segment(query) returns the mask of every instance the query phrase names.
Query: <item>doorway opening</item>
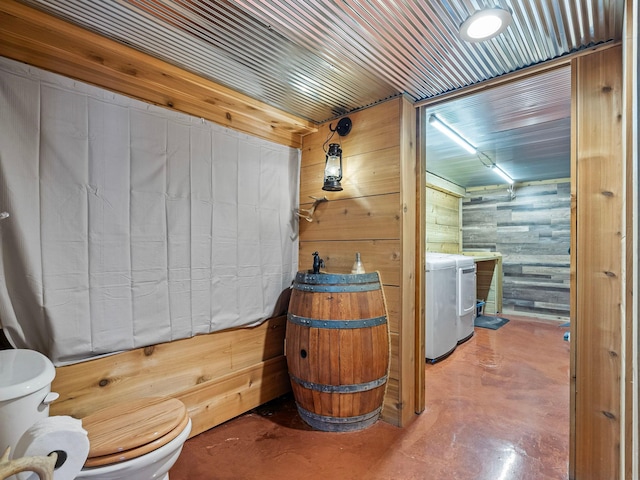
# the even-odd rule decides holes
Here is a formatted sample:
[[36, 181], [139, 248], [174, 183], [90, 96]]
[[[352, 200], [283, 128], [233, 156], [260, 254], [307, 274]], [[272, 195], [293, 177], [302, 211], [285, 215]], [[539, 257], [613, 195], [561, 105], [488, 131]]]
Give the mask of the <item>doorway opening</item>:
[[[536, 408], [523, 417], [531, 422], [531, 429], [520, 427], [552, 449], [543, 455], [555, 458], [556, 478], [568, 478], [570, 441], [570, 349], [569, 342], [571, 259], [571, 66], [565, 65], [420, 107], [421, 160], [426, 164], [424, 251], [495, 258], [490, 268], [478, 268], [478, 303], [483, 305], [484, 314], [505, 317], [512, 324], [501, 331], [488, 331], [478, 328], [471, 342], [457, 346], [447, 359], [427, 366], [425, 374], [426, 410], [430, 408], [429, 402], [467, 401], [486, 411], [492, 411], [480, 398], [479, 389], [469, 397], [465, 396], [474, 384], [483, 391], [498, 386], [492, 395], [506, 401], [486, 423], [507, 425], [509, 398], [516, 396], [533, 401]], [[440, 120], [464, 142], [458, 142], [435, 127], [433, 118]], [[507, 462], [527, 462], [518, 452], [502, 456], [496, 449], [495, 454]], [[555, 417], [557, 429], [542, 426], [548, 417]], [[450, 392], [448, 397], [429, 394], [437, 390]], [[530, 384], [518, 384], [522, 378], [529, 378]], [[472, 149], [461, 148], [465, 141]], [[544, 345], [535, 344], [544, 336]], [[430, 335], [428, 321], [425, 334]], [[454, 390], [442, 387], [448, 383]], [[547, 352], [543, 347], [555, 347]], [[529, 365], [530, 354], [535, 357]]]

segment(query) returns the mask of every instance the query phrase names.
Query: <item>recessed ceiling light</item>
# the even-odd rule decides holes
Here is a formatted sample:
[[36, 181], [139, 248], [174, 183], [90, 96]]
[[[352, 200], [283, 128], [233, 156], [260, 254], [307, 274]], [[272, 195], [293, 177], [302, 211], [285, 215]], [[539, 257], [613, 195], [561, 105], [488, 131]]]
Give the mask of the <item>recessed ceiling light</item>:
[[500, 34], [508, 27], [512, 20], [512, 16], [510, 12], [501, 8], [494, 7], [481, 10], [475, 12], [462, 23], [459, 33], [462, 39], [469, 42], [478, 42], [490, 39]]

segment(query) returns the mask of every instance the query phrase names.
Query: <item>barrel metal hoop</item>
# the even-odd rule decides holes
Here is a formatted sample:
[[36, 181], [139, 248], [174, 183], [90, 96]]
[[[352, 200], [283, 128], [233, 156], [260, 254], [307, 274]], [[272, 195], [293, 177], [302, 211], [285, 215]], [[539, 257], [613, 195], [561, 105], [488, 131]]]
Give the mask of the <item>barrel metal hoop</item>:
[[388, 321], [386, 316], [382, 316], [364, 319], [350, 320], [338, 320], [334, 319], [330, 320], [316, 319], [299, 316], [288, 312], [287, 317], [288, 321], [293, 324], [312, 328], [333, 329], [356, 329], [379, 326], [384, 324]]
[[334, 285], [317, 285], [294, 282], [293, 289], [305, 292], [330, 293], [338, 293], [361, 292], [380, 290], [381, 287], [379, 283], [346, 284]]
[[357, 284], [376, 283], [380, 288], [380, 278], [377, 272], [361, 274], [336, 274], [320, 273], [298, 272], [295, 277], [295, 283], [314, 285], [337, 285], [341, 284], [346, 285]]
[[346, 417], [340, 417], [321, 415], [307, 410], [297, 404], [298, 410], [303, 410], [306, 416], [313, 419], [318, 420], [326, 420], [330, 419], [332, 422], [339, 423], [356, 422], [369, 419], [369, 418], [377, 416], [381, 411], [383, 407], [379, 407], [372, 411], [362, 415]]
[[318, 414], [307, 410], [297, 404], [297, 408], [301, 418], [311, 426], [319, 430], [334, 432], [344, 432], [360, 430], [368, 427], [372, 425], [377, 421], [382, 410], [382, 405], [371, 412], [361, 415], [345, 417], [327, 416]]
[[357, 384], [334, 385], [320, 384], [303, 380], [290, 373], [290, 379], [305, 388], [323, 393], [354, 393], [370, 391], [385, 384], [387, 380], [387, 375], [384, 376], [369, 382]]

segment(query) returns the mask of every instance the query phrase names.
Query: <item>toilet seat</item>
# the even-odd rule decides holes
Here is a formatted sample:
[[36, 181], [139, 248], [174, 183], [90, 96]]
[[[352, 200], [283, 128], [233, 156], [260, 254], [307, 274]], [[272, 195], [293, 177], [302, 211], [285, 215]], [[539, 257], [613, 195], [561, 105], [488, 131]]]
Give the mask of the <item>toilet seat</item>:
[[122, 404], [113, 405], [87, 416], [82, 419], [83, 427], [88, 433], [90, 448], [88, 457], [85, 463], [85, 467], [97, 467], [129, 460], [146, 454], [163, 446], [178, 436], [185, 428], [189, 420], [186, 407], [181, 401], [173, 398], [158, 398], [154, 397], [140, 399]]

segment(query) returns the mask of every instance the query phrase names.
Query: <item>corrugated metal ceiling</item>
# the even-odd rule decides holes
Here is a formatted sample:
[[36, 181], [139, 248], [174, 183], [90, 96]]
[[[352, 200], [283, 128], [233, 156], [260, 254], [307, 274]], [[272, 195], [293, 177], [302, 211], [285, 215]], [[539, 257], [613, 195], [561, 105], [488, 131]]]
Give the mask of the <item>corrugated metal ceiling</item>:
[[[22, 0], [26, 4], [41, 9], [180, 66], [284, 110], [316, 122], [321, 122], [403, 92], [415, 101], [427, 99], [593, 45], [622, 38], [623, 0], [424, 0], [417, 1], [331, 0], [241, 0], [231, 1], [185, 0]], [[473, 44], [459, 40], [457, 29], [469, 14], [485, 5], [500, 6], [513, 12], [514, 21], [504, 34], [485, 43]]]
[[[320, 123], [398, 95], [406, 95], [416, 103], [592, 46], [622, 39], [623, 0], [270, 0], [226, 0], [19, 0], [24, 3], [138, 49], [295, 115]], [[487, 6], [497, 6], [512, 11], [514, 21], [502, 35], [483, 43], [466, 43], [458, 37], [458, 27], [471, 13]], [[483, 129], [478, 125], [495, 123], [482, 120], [489, 112], [483, 95], [466, 104], [456, 103], [475, 124], [475, 138], [485, 138], [498, 130]], [[542, 126], [535, 129], [536, 117], [528, 112], [529, 126], [503, 142], [525, 141], [551, 129], [552, 124], [541, 119]], [[550, 76], [543, 84], [534, 82], [543, 91], [529, 91], [538, 102], [544, 103], [550, 92], [566, 88], [551, 82], [564, 80]], [[478, 181], [467, 178], [455, 181], [466, 186]], [[566, 128], [568, 111], [556, 126]], [[513, 109], [501, 111], [501, 115], [519, 115]], [[500, 94], [512, 96], [512, 90]]]
[[[426, 109], [427, 119], [432, 113], [454, 128], [466, 139], [507, 173], [517, 182], [566, 178], [570, 177], [571, 121], [571, 73], [569, 67], [561, 67], [537, 75], [457, 98]], [[503, 182], [496, 173], [482, 165], [491, 163], [486, 157], [469, 154], [434, 127], [426, 123], [426, 161], [428, 170], [449, 181], [464, 187], [471, 187], [498, 184]]]

